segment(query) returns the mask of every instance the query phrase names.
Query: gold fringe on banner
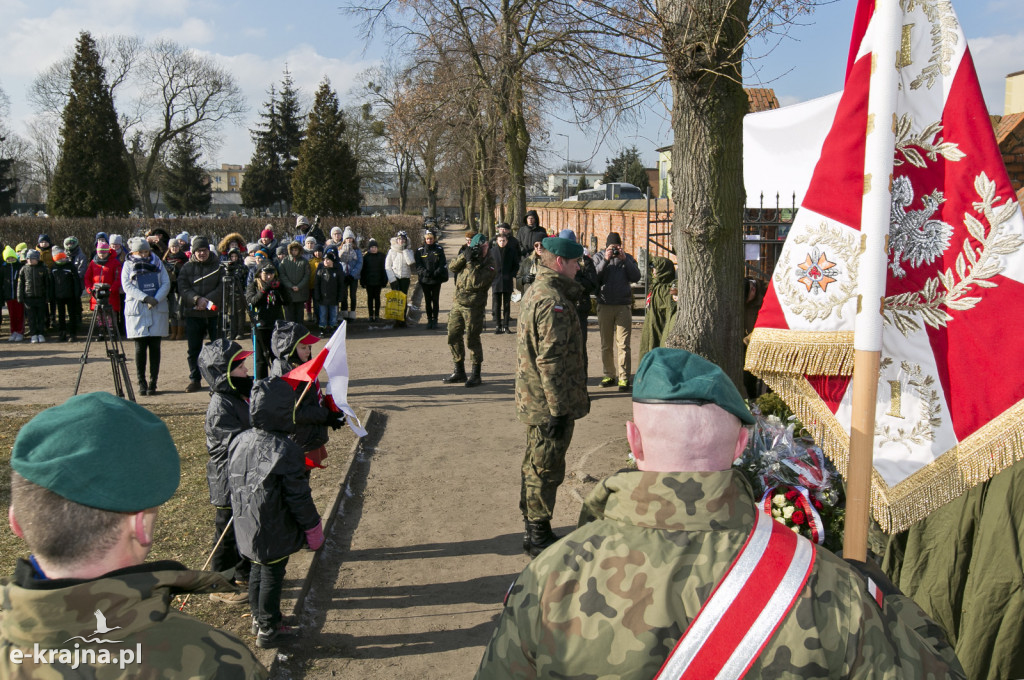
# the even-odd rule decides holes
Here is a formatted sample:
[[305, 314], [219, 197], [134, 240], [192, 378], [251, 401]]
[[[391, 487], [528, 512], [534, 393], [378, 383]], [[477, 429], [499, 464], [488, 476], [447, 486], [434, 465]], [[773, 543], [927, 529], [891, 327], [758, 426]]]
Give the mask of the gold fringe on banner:
[[754, 373], [766, 372], [808, 375], [851, 375], [853, 370], [853, 333], [844, 331], [820, 332], [756, 328], [751, 335], [745, 361], [745, 369]]
[[[885, 533], [894, 534], [905, 530], [937, 509], [961, 496], [967, 489], [989, 480], [997, 473], [1024, 459], [1024, 401], [1021, 401], [987, 424], [958, 445], [895, 486], [889, 487], [876, 470], [872, 470], [871, 513]], [[804, 376], [765, 371], [759, 375], [772, 390], [778, 393], [808, 430], [842, 476], [846, 479], [849, 450], [849, 435]]]

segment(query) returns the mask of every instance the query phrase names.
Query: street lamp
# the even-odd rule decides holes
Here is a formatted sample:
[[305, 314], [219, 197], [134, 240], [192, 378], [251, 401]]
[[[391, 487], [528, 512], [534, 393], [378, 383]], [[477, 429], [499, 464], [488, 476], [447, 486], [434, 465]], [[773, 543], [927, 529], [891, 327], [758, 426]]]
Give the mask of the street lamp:
[[556, 133], [557, 136], [562, 136], [566, 138], [565, 170], [565, 182], [563, 190], [563, 201], [567, 199], [569, 176], [569, 135], [561, 133]]

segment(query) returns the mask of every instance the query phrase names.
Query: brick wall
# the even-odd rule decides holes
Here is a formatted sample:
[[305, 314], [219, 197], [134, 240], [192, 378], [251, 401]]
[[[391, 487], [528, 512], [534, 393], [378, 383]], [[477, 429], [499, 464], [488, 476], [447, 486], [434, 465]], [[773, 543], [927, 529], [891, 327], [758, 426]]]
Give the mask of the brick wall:
[[[591, 236], [596, 237], [598, 250], [604, 248], [607, 236], [612, 230], [620, 234], [624, 250], [635, 257], [639, 249], [646, 246], [648, 227], [647, 200], [624, 201], [557, 202], [530, 204], [527, 208], [537, 211], [541, 224], [549, 234], [556, 235], [562, 229], [571, 229], [576, 233], [578, 241], [587, 248], [591, 248]], [[667, 199], [663, 199], [657, 202], [658, 212], [652, 202], [651, 220], [669, 218]], [[668, 224], [652, 224], [650, 232], [669, 232]], [[655, 249], [653, 255], [669, 256], [666, 250]], [[668, 236], [657, 238], [660, 243], [669, 244]]]

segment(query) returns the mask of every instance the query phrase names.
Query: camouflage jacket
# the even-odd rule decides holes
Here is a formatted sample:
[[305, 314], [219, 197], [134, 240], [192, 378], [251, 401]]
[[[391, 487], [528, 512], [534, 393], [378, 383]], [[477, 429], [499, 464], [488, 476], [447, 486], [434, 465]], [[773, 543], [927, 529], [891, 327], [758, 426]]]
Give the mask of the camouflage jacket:
[[496, 275], [496, 270], [492, 258], [486, 256], [482, 261], [475, 263], [468, 262], [464, 254], [460, 254], [449, 266], [449, 270], [457, 276], [455, 286], [454, 302], [462, 307], [481, 307], [485, 305], [490, 287]]
[[[750, 485], [736, 472], [666, 473], [631, 471], [612, 475], [596, 488], [585, 504], [581, 522], [595, 518], [540, 554], [527, 568], [510, 591], [495, 633], [486, 650], [476, 678], [586, 678], [651, 680], [731, 564], [752, 529], [756, 510]], [[929, 679], [965, 677], [950, 648], [916, 605], [902, 595], [887, 596], [881, 609], [869, 595], [864, 581], [845, 562], [820, 548], [806, 588], [745, 677], [781, 679], [840, 678]]]
[[547, 422], [549, 416], [571, 415], [574, 420], [589, 414], [590, 405], [584, 366], [582, 334], [575, 306], [580, 290], [579, 284], [547, 267], [538, 266], [536, 279], [522, 298], [518, 323], [517, 364], [515, 391], [518, 420], [530, 425], [539, 425]]
[[174, 562], [154, 562], [115, 571], [93, 580], [62, 579], [49, 581], [38, 579], [29, 562], [19, 559], [13, 578], [4, 585], [0, 626], [0, 678], [169, 678], [265, 679], [268, 673], [241, 640], [179, 611], [170, 602], [177, 593], [206, 593], [229, 586], [221, 574], [188, 570]]

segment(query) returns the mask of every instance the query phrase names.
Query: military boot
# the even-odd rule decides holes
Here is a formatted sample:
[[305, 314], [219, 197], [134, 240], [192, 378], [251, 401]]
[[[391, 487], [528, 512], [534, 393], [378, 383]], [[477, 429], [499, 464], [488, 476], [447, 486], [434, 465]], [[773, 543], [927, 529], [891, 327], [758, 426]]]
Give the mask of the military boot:
[[477, 386], [482, 383], [481, 376], [481, 364], [475, 362], [472, 367], [472, 373], [466, 381], [464, 386], [468, 388]]
[[542, 521], [527, 521], [527, 530], [530, 544], [526, 551], [532, 556], [537, 556], [547, 547], [558, 541], [559, 537], [552, 532], [549, 519]]
[[458, 382], [465, 381], [467, 377], [466, 375], [463, 361], [455, 362], [453, 373], [447, 377], [442, 379], [442, 382], [446, 384], [450, 384]]

